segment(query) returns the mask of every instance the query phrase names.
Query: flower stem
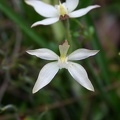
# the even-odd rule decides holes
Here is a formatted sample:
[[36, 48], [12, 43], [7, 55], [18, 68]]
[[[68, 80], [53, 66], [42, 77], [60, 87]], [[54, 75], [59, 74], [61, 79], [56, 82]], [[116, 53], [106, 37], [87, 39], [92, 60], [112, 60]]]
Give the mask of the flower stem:
[[71, 36], [70, 29], [69, 19], [68, 19], [66, 20], [65, 21], [65, 28], [66, 34], [66, 38], [70, 46], [69, 52], [71, 52], [73, 48], [73, 44]]

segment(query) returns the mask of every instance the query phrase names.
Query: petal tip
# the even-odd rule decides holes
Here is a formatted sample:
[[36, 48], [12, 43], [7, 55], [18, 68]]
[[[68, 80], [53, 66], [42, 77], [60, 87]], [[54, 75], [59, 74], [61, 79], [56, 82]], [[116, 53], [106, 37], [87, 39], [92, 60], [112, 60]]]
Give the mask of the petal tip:
[[100, 5], [96, 5], [96, 7], [102, 7]]
[[95, 50], [95, 54], [96, 54], [101, 50]]
[[30, 50], [25, 51], [29, 54], [30, 54]]
[[31, 27], [32, 28], [38, 25], [35, 24], [32, 24]]
[[35, 90], [35, 86], [32, 91], [32, 94], [36, 94], [34, 93], [38, 92], [39, 88], [38, 91], [36, 88]]
[[29, 50], [25, 51], [29, 54]]
[[33, 90], [32, 89], [32, 94], [35, 94], [37, 92]]
[[95, 91], [93, 86], [89, 87], [91, 88], [86, 88], [89, 90], [93, 92]]
[[40, 24], [35, 22], [35, 23], [31, 25], [31, 28], [41, 25], [45, 25], [44, 24]]
[[35, 27], [33, 26], [32, 24], [31, 28]]
[[33, 50], [27, 50], [26, 52], [31, 55], [33, 55], [35, 54], [31, 51]]
[[25, 3], [28, 4], [28, 0], [25, 0]]
[[34, 90], [33, 92], [32, 90], [32, 94], [35, 94]]
[[25, 3], [29, 5], [33, 4], [30, 2], [34, 2], [30, 0], [25, 0]]
[[91, 56], [95, 55], [101, 50], [92, 50], [93, 52]]
[[94, 92], [95, 91], [93, 87], [90, 91]]
[[96, 8], [102, 7], [99, 5], [95, 5]]

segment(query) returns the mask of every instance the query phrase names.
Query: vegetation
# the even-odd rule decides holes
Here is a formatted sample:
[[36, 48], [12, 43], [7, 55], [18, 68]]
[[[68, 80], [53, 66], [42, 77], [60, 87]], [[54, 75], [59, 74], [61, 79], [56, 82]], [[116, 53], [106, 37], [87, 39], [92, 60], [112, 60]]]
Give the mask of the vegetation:
[[[43, 17], [36, 13], [33, 8], [29, 6], [22, 0], [1, 0], [0, 3], [0, 120], [68, 120], [120, 120], [120, 22], [119, 24], [120, 16], [120, 0], [113, 1], [109, 0], [93, 0], [95, 1], [89, 0], [80, 0], [78, 8], [83, 8], [87, 6], [95, 4], [99, 4], [101, 7], [91, 11], [86, 15], [80, 18], [70, 19], [70, 27], [73, 47], [73, 51], [79, 48], [84, 48], [94, 50], [100, 50], [100, 52], [95, 56], [82, 61], [78, 61], [86, 70], [91, 81], [96, 91], [94, 92], [89, 91], [77, 83], [70, 75], [67, 70], [64, 69], [60, 70], [50, 84], [46, 86], [36, 93], [32, 95], [32, 89], [34, 85], [40, 70], [48, 61], [45, 61], [33, 56], [28, 55], [26, 51], [30, 49], [47, 48], [52, 50], [59, 55], [59, 51], [58, 46], [66, 39], [65, 32], [66, 32], [65, 27], [64, 21], [60, 21], [54, 24], [46, 26], [37, 26], [33, 28], [29, 27], [35, 22], [43, 19]], [[57, 0], [42, 0], [48, 3], [55, 4]]]

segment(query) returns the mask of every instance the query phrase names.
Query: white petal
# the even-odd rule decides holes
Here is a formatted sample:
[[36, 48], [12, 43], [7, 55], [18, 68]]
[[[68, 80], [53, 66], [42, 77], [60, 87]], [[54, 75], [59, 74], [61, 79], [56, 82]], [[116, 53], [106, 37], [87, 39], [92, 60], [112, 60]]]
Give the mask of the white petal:
[[53, 63], [49, 63], [44, 66], [41, 70], [39, 74], [38, 78], [33, 88], [32, 94], [33, 93], [35, 93], [36, 92], [45, 86], [49, 83], [50, 83], [50, 82], [54, 77], [57, 73], [59, 69], [57, 62], [51, 62]]
[[50, 5], [38, 0], [25, 0], [25, 2], [29, 5], [30, 5], [34, 8], [37, 13], [45, 17], [57, 17], [58, 16], [58, 12], [56, 8], [51, 5]]
[[82, 48], [83, 49], [78, 49], [73, 52], [68, 56], [68, 60], [81, 60], [87, 58], [96, 54], [100, 51], [98, 50], [90, 50]]
[[69, 12], [69, 17], [73, 18], [80, 17], [86, 14], [91, 10], [95, 8], [101, 7], [98, 5], [92, 5], [94, 6], [89, 6], [89, 7], [77, 10], [70, 13]]
[[79, 2], [79, 0], [66, 0], [66, 4], [65, 4], [68, 9], [68, 12], [72, 12], [77, 6]]
[[58, 56], [59, 57], [57, 54], [50, 50], [45, 48], [40, 49], [30, 50], [26, 51], [26, 52], [31, 55], [34, 55], [40, 58], [47, 60], [58, 60]]
[[34, 23], [31, 27], [33, 27], [39, 25], [49, 25], [54, 23], [58, 21], [59, 20], [58, 16], [57, 18], [48, 18]]
[[83, 86], [87, 89], [93, 91], [94, 91], [93, 85], [91, 83], [88, 77], [86, 70], [80, 65], [76, 63], [70, 62], [69, 61], [68, 70], [69, 72], [74, 79]]

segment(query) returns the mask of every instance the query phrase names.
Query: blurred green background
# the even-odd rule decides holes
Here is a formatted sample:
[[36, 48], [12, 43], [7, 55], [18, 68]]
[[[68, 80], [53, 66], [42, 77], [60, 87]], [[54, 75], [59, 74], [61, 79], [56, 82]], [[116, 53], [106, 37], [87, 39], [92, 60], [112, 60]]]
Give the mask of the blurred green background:
[[[32, 28], [29, 27], [35, 22], [43, 19], [45, 19], [35, 12], [33, 8], [25, 4], [24, 0], [0, 0], [0, 120], [120, 120], [120, 0], [86, 0], [80, 0], [79, 6], [76, 8], [82, 8], [91, 5], [95, 4], [99, 4], [101, 7], [91, 11], [86, 15], [80, 18], [74, 19], [70, 19], [70, 23], [71, 33], [72, 38], [75, 49], [83, 47], [87, 49], [95, 49], [101, 51], [95, 56], [78, 62], [86, 69], [90, 79], [95, 89], [95, 92], [88, 91], [76, 82], [65, 69], [60, 70], [50, 84], [49, 84], [34, 95], [32, 93], [32, 89], [37, 78], [39, 72], [42, 67], [48, 62], [27, 54], [26, 50], [32, 49], [43, 48], [41, 47], [49, 48], [59, 54], [58, 48], [59, 44], [61, 44], [65, 38], [65, 29], [63, 23], [60, 21], [52, 25], [46, 26], [39, 26]], [[55, 5], [59, 1], [53, 0], [43, 0], [44, 2], [49, 3]]]

